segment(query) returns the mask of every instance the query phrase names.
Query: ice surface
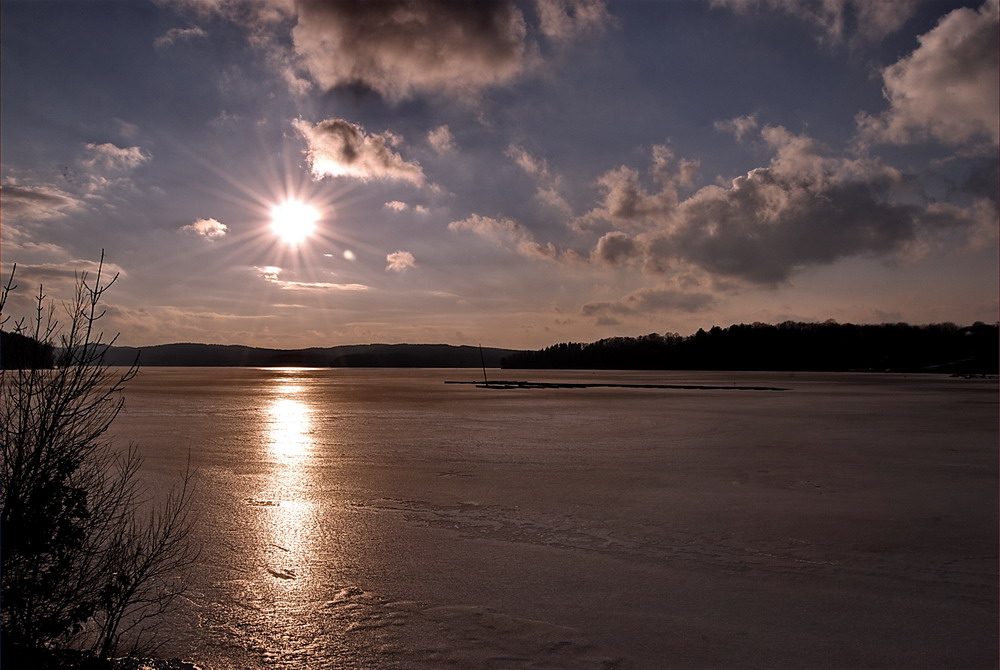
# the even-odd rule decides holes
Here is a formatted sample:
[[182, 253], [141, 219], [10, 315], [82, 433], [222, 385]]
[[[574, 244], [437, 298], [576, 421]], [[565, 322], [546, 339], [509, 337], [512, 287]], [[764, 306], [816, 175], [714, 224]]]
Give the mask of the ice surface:
[[163, 488], [184, 466], [189, 448], [198, 471], [199, 536], [204, 548], [184, 604], [163, 626], [164, 653], [215, 668], [698, 668], [996, 667], [998, 619], [997, 382], [932, 376], [855, 374], [518, 372], [518, 380], [782, 387], [782, 392], [611, 388], [484, 389], [443, 384], [461, 371], [165, 369], [144, 369], [128, 391], [128, 411], [114, 427], [121, 437], [136, 440], [146, 457], [146, 481]]

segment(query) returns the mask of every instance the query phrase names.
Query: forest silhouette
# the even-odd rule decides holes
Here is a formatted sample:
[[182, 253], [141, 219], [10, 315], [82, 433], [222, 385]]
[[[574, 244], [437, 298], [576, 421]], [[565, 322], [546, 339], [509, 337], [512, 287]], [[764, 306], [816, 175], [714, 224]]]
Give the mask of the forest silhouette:
[[700, 329], [691, 336], [650, 334], [638, 337], [613, 337], [590, 343], [560, 343], [541, 350], [515, 353], [502, 360], [504, 368], [565, 369], [649, 369], [814, 371], [853, 371], [945, 372], [956, 374], [997, 374], [998, 365], [999, 325], [978, 322], [965, 328], [949, 323], [915, 326], [902, 323], [871, 325], [841, 324], [828, 320], [823, 323], [786, 322], [776, 325], [760, 323], [732, 325], [727, 328], [713, 327], [707, 331]]

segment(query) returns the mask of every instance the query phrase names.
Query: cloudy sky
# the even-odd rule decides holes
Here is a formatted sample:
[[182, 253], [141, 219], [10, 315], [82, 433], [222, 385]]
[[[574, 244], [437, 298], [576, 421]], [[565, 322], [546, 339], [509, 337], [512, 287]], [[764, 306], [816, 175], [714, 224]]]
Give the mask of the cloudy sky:
[[62, 296], [76, 273], [93, 269], [102, 249], [120, 279], [107, 296], [106, 328], [131, 346], [186, 341], [294, 347], [376, 342], [439, 342], [532, 348], [617, 335], [678, 332], [753, 321], [995, 322], [998, 309], [998, 2], [819, 0], [544, 0], [459, 2], [455, 0], [221, 0], [69, 2], [2, 0], [2, 261], [6, 272], [16, 261], [20, 288], [10, 311], [25, 311], [32, 285]]

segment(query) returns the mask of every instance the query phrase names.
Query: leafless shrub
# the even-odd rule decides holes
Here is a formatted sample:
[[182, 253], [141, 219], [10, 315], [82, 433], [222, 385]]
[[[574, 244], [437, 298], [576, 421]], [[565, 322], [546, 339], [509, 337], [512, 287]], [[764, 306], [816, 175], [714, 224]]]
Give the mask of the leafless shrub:
[[[66, 304], [67, 324], [57, 322], [53, 305], [39, 287], [34, 317], [13, 323], [12, 333], [37, 341], [55, 366], [40, 365], [37, 356], [30, 364], [0, 371], [0, 456], [0, 478], [2, 550], [2, 623], [4, 661], [12, 662], [52, 648], [76, 648], [101, 658], [137, 650], [149, 640], [149, 619], [163, 612], [183, 590], [182, 571], [197, 558], [190, 537], [191, 474], [189, 466], [179, 486], [158, 506], [145, 499], [138, 475], [142, 460], [133, 444], [118, 450], [107, 432], [124, 405], [123, 388], [137, 373], [137, 365], [115, 369], [104, 362], [105, 354], [116, 338], [106, 340], [99, 328], [101, 298], [119, 277], [102, 277], [104, 254], [95, 276], [78, 275], [74, 297]], [[13, 272], [0, 293], [0, 313], [15, 285]]]

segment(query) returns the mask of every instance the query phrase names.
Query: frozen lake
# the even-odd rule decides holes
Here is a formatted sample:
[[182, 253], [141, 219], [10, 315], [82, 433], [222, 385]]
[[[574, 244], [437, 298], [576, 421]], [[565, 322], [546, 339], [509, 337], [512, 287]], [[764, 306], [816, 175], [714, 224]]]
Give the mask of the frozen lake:
[[783, 391], [635, 389], [621, 388], [490, 390], [442, 382], [476, 379], [476, 370], [241, 369], [147, 368], [129, 385], [127, 410], [113, 427], [119, 437], [136, 441], [146, 459], [145, 479], [154, 489], [176, 479], [190, 451], [197, 474], [198, 539], [203, 550], [184, 603], [162, 626], [163, 655], [182, 657], [208, 668], [574, 668], [996, 668], [998, 660], [998, 381], [915, 375], [760, 373], [490, 371], [503, 379], [782, 387]]

